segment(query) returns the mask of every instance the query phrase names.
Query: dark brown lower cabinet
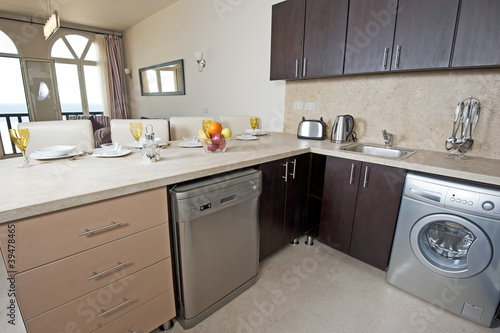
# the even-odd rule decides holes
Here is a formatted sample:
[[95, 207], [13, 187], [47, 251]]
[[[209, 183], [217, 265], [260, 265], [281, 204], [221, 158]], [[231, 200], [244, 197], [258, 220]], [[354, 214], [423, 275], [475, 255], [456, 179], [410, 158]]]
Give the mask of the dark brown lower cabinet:
[[306, 224], [306, 220], [308, 193], [310, 162], [311, 154], [304, 154], [302, 155], [261, 164], [259, 168], [262, 172], [262, 192], [260, 200], [260, 261], [277, 251], [296, 238], [304, 233]]
[[332, 157], [328, 157], [326, 162], [320, 222], [318, 240], [330, 246], [378, 268], [383, 270], [387, 268], [403, 189], [405, 170], [386, 166]]

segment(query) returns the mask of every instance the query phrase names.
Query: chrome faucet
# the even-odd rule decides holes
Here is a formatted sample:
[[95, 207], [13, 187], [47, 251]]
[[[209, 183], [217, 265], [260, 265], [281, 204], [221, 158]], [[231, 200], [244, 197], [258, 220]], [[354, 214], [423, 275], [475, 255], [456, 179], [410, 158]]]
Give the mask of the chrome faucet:
[[393, 139], [394, 135], [390, 133], [388, 133], [385, 129], [381, 131], [383, 132], [382, 133], [384, 138], [386, 148], [387, 147], [392, 147]]

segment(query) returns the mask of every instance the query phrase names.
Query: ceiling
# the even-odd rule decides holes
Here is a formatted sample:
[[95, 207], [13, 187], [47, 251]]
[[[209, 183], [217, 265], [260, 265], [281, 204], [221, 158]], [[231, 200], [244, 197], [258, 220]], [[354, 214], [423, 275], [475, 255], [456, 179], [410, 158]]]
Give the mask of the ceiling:
[[50, 1], [50, 12], [58, 10], [62, 26], [70, 27], [75, 26], [81, 26], [95, 28], [108, 31], [117, 32], [122, 32], [146, 18], [167, 7], [179, 1], [180, 0], [66, 0], [62, 1], [54, 0], [0, 0], [0, 17], [17, 18], [40, 23], [44, 23], [47, 19], [49, 15], [48, 4]]

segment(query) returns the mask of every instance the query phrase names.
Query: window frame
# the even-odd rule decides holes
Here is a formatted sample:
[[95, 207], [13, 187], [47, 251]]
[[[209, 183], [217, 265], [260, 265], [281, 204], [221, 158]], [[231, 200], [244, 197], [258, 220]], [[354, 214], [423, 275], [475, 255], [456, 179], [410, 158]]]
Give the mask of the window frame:
[[[97, 69], [98, 63], [97, 61], [84, 60], [93, 44], [96, 49], [97, 45], [95, 39], [95, 35], [81, 32], [68, 31], [68, 32], [61, 34], [51, 42], [48, 48], [48, 58], [53, 60], [55, 64], [60, 63], [69, 64], [73, 64], [77, 66], [78, 78], [80, 89], [80, 93], [82, 109], [82, 115], [90, 115], [89, 103], [88, 102], [87, 87], [85, 79], [85, 66], [95, 66]], [[87, 45], [85, 47], [80, 58], [79, 59], [70, 43], [65, 36], [76, 35], [84, 37], [88, 39]], [[54, 45], [58, 40], [62, 40], [74, 58], [72, 59], [52, 57], [51, 53]], [[65, 114], [61, 106], [61, 113], [64, 119]], [[101, 110], [102, 114], [104, 114], [104, 110]], [[56, 81], [57, 79], [57, 70], [56, 72]]]

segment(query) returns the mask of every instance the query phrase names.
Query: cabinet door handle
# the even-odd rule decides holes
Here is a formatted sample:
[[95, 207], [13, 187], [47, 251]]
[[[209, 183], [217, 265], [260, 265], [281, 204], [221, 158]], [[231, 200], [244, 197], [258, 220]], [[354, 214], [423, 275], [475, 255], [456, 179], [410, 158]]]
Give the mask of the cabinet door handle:
[[400, 61], [401, 50], [401, 46], [399, 45], [397, 45], [397, 50], [395, 64], [396, 69], [399, 69]]
[[293, 173], [289, 174], [292, 176], [292, 179], [295, 179], [296, 165], [296, 159], [294, 159], [293, 162], [291, 162], [293, 165]]
[[303, 67], [303, 72], [302, 77], [305, 77], [306, 75], [307, 59], [308, 58], [304, 58], [303, 61], [304, 62]]
[[300, 60], [296, 59], [296, 65], [295, 63], [296, 67], [295, 65], [296, 69], [295, 67], [296, 71], [295, 69], [295, 75], [296, 79], [298, 77], [299, 65], [299, 61]]
[[354, 182], [354, 177], [356, 166], [354, 163], [352, 163], [351, 168], [350, 176], [349, 180], [349, 184], [353, 184]]
[[385, 47], [384, 49], [383, 66], [384, 69], [387, 69], [387, 64], [389, 49], [389, 47]]
[[112, 222], [110, 225], [106, 226], [91, 230], [86, 229], [85, 228], [83, 233], [78, 234], [78, 236], [82, 236], [91, 234], [97, 232], [103, 231], [112, 228], [117, 227], [121, 225], [121, 222]]
[[288, 170], [288, 162], [286, 162], [282, 165], [285, 167], [285, 175], [281, 177], [284, 178], [285, 183], [287, 182]]
[[98, 318], [111, 312], [131, 302], [133, 299], [126, 300], [128, 299], [124, 298], [123, 301], [123, 302], [112, 308], [107, 310], [106, 311], [101, 308], [101, 313], [96, 316], [96, 318]]
[[88, 280], [90, 280], [98, 277], [108, 273], [114, 270], [124, 266], [128, 263], [125, 262], [123, 263], [117, 262], [117, 265], [106, 270], [102, 272], [98, 273], [92, 272], [92, 276], [88, 277]]
[[365, 171], [364, 180], [363, 187], [366, 188], [368, 184], [369, 168], [370, 167], [366, 166]]

